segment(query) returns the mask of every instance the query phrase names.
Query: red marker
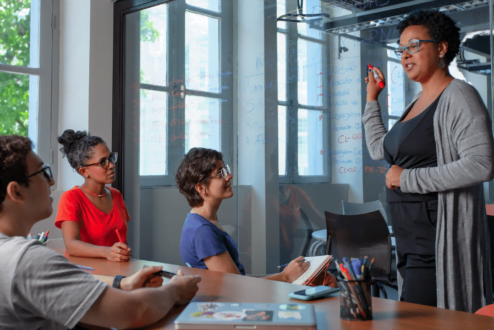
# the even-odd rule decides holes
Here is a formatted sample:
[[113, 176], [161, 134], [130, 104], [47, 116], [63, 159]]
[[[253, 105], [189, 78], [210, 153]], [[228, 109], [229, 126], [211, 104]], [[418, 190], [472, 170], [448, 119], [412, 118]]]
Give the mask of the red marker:
[[369, 64], [368, 65], [369, 69], [373, 71], [373, 73], [374, 77], [378, 83], [379, 87], [382, 89], [384, 89], [385, 85], [383, 81], [381, 79], [378, 73], [375, 71], [373, 66]]

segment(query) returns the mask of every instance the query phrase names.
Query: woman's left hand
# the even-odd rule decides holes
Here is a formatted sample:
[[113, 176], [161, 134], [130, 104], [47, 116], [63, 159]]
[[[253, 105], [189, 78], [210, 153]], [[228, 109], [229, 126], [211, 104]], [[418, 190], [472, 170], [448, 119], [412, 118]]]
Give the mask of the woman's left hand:
[[152, 267], [147, 267], [139, 271], [133, 275], [122, 279], [120, 285], [121, 289], [127, 291], [131, 291], [143, 287], [160, 287], [163, 282], [163, 277], [153, 274], [162, 270], [162, 266], [150, 266]]
[[388, 171], [385, 178], [387, 188], [394, 190], [399, 187], [400, 187], [400, 181], [401, 173], [403, 172], [403, 168], [397, 165], [392, 165]]

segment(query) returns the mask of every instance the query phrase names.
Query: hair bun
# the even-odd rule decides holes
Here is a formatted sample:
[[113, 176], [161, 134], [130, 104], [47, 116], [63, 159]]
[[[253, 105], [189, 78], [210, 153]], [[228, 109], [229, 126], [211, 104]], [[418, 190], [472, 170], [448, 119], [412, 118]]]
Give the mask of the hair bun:
[[79, 141], [83, 139], [88, 135], [86, 131], [79, 131], [75, 132], [75, 131], [71, 129], [68, 129], [63, 132], [61, 136], [58, 137], [58, 142], [64, 146], [60, 149], [64, 155], [67, 155]]

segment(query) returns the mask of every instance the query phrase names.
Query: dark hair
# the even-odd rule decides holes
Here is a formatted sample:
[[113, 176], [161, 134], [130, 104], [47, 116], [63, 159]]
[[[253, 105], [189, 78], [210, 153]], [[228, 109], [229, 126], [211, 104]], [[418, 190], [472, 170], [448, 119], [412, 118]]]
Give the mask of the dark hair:
[[2, 210], [2, 204], [6, 196], [7, 185], [12, 181], [28, 186], [26, 155], [32, 150], [32, 142], [29, 138], [15, 135], [9, 136], [0, 136], [0, 213]]
[[397, 29], [401, 35], [407, 27], [416, 25], [425, 27], [432, 39], [435, 39], [437, 43], [444, 41], [448, 43], [448, 49], [444, 57], [446, 64], [450, 64], [458, 53], [460, 45], [460, 30], [451, 17], [435, 9], [423, 9], [411, 12], [407, 17], [397, 24]]
[[69, 129], [63, 132], [61, 136], [58, 137], [58, 142], [64, 146], [59, 149], [63, 154], [63, 156], [66, 156], [70, 164], [74, 169], [78, 169], [84, 165], [85, 160], [90, 159], [93, 152], [93, 148], [97, 145], [101, 143], [107, 145], [100, 137], [93, 136], [85, 131], [76, 131]]
[[192, 207], [200, 206], [203, 202], [203, 200], [195, 188], [196, 184], [204, 181], [208, 184], [210, 173], [215, 169], [217, 160], [223, 161], [223, 157], [221, 153], [213, 149], [201, 148], [192, 148], [185, 156], [178, 168], [175, 178], [179, 191], [186, 197], [189, 204]]

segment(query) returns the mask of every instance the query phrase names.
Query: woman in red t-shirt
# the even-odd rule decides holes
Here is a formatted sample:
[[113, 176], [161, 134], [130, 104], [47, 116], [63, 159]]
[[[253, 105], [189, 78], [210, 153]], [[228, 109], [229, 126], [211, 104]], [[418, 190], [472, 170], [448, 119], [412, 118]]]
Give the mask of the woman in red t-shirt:
[[70, 256], [105, 258], [114, 261], [127, 261], [131, 259], [131, 249], [127, 245], [127, 223], [130, 219], [121, 194], [118, 190], [105, 186], [114, 182], [115, 178], [115, 164], [118, 154], [110, 152], [105, 142], [99, 137], [93, 136], [83, 131], [65, 130], [57, 141], [64, 146], [60, 149], [71, 165], [85, 179], [84, 183], [63, 193], [59, 202], [55, 225], [61, 228], [67, 252]]

